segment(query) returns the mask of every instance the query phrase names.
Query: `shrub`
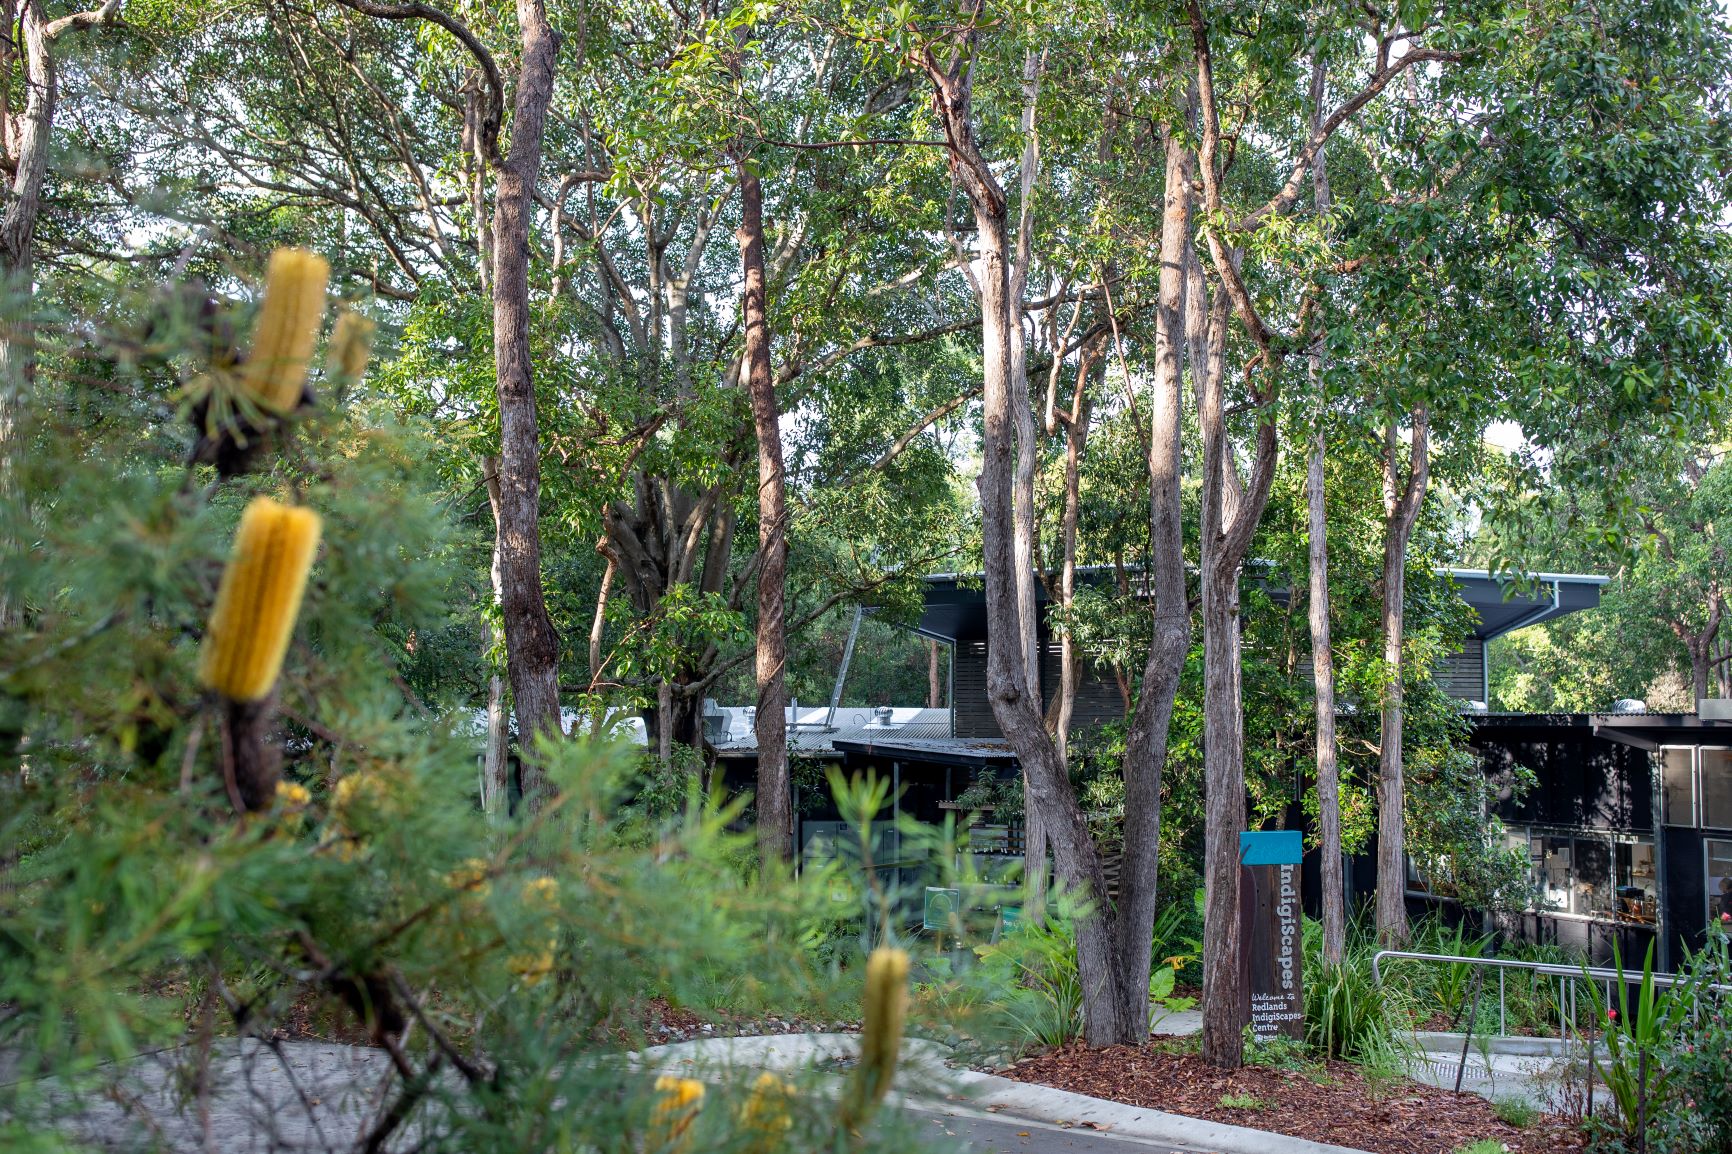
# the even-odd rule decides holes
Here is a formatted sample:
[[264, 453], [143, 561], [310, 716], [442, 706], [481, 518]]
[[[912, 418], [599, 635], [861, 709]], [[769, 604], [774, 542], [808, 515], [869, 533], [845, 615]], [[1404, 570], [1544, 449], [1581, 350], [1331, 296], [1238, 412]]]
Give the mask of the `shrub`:
[[1494, 1100], [1493, 1104], [1494, 1114], [1500, 1121], [1520, 1129], [1524, 1129], [1534, 1124], [1539, 1116], [1539, 1110], [1525, 1098], [1503, 1098]]

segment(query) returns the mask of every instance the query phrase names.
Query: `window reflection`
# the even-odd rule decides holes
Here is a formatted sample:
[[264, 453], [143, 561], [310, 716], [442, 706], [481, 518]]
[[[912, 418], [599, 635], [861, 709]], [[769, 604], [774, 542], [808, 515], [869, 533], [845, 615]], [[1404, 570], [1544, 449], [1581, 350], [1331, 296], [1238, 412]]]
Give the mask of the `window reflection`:
[[1689, 747], [1668, 747], [1661, 751], [1663, 806], [1664, 822], [1669, 825], [1695, 826], [1694, 749]]
[[1700, 751], [1700, 778], [1701, 824], [1705, 826], [1732, 829], [1732, 750], [1705, 748]]
[[[1507, 835], [1509, 847], [1518, 851], [1527, 850], [1534, 910], [1645, 924], [1657, 923], [1657, 882], [1654, 845], [1651, 838], [1631, 838], [1604, 833], [1511, 829]], [[1729, 858], [1732, 858], [1732, 842], [1728, 842]], [[1727, 871], [1732, 875], [1732, 860]]]
[[1709, 918], [1717, 918], [1723, 915], [1732, 915], [1732, 841], [1726, 841], [1709, 839], [1705, 841], [1707, 864], [1706, 892]]

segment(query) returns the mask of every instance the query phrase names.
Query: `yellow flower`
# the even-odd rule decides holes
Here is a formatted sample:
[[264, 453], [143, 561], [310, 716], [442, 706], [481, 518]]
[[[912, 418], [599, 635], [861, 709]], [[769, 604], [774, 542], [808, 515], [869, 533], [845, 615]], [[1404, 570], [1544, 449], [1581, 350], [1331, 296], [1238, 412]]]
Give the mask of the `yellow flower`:
[[655, 1085], [658, 1099], [652, 1111], [646, 1154], [672, 1154], [685, 1148], [691, 1128], [701, 1108], [705, 1093], [704, 1084], [698, 1080], [664, 1075], [657, 1078]]
[[279, 803], [284, 809], [292, 811], [304, 808], [311, 803], [311, 794], [302, 784], [288, 781], [279, 781], [276, 790], [276, 796]]
[[285, 505], [266, 497], [255, 498], [244, 510], [219, 588], [201, 653], [199, 676], [203, 685], [239, 702], [259, 701], [268, 696], [278, 677], [294, 627], [321, 532], [321, 519], [313, 510]]
[[345, 310], [339, 315], [327, 347], [327, 373], [346, 384], [358, 382], [365, 372], [371, 351], [371, 344], [375, 326], [372, 321], [352, 311]]
[[307, 370], [324, 314], [329, 265], [323, 257], [304, 249], [286, 248], [273, 252], [267, 273], [264, 296], [250, 352], [242, 368], [243, 383], [258, 404], [279, 414], [291, 412], [300, 402]]
[[[445, 880], [448, 886], [454, 889], [469, 891], [485, 895], [490, 889], [487, 879], [491, 864], [484, 859], [472, 858], [466, 860], [461, 866], [447, 874]], [[353, 780], [345, 777], [344, 781]], [[340, 790], [343, 783], [339, 783]]]
[[559, 901], [559, 883], [554, 877], [540, 876], [526, 880], [523, 887], [523, 896], [526, 905], [549, 911], [557, 910]]
[[507, 959], [507, 969], [522, 979], [526, 985], [532, 986], [537, 984], [554, 971], [555, 965], [555, 941], [550, 939], [546, 948], [535, 953], [514, 955]]
[[904, 950], [881, 947], [873, 951], [867, 962], [860, 1059], [844, 1109], [844, 1126], [851, 1131], [857, 1131], [889, 1090], [895, 1074], [908, 1004], [907, 980], [910, 959]]
[[790, 1102], [796, 1091], [791, 1082], [765, 1070], [754, 1081], [749, 1097], [740, 1110], [740, 1128], [748, 1138], [744, 1149], [751, 1154], [767, 1154], [777, 1148], [780, 1140], [792, 1127], [793, 1121], [790, 1110]]

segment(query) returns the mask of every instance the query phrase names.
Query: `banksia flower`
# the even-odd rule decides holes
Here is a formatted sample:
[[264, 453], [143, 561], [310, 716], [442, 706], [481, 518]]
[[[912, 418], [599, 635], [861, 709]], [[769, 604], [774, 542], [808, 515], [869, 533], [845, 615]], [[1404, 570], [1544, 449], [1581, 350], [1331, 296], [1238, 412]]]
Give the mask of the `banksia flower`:
[[793, 1124], [789, 1103], [796, 1092], [793, 1085], [775, 1074], [766, 1071], [760, 1073], [754, 1082], [749, 1097], [740, 1110], [740, 1129], [748, 1137], [744, 1149], [751, 1154], [767, 1154], [776, 1149]]
[[655, 1087], [658, 1097], [651, 1114], [649, 1137], [646, 1143], [646, 1154], [672, 1154], [685, 1148], [690, 1130], [701, 1108], [705, 1092], [704, 1084], [698, 1080], [664, 1075], [656, 1079]]
[[201, 654], [199, 677], [205, 686], [236, 702], [253, 702], [267, 698], [278, 677], [303, 596], [307, 577], [320, 538], [321, 520], [310, 508], [285, 506], [267, 497], [255, 498], [244, 511], [221, 582]]
[[860, 1059], [845, 1111], [845, 1123], [851, 1131], [862, 1125], [871, 1111], [887, 1094], [895, 1074], [907, 1008], [908, 955], [904, 950], [882, 947], [873, 951], [867, 962]]
[[310, 359], [323, 320], [329, 266], [323, 257], [304, 249], [286, 248], [273, 252], [267, 274], [265, 292], [248, 357], [241, 369], [246, 392], [263, 408], [281, 414], [289, 413], [299, 404]]
[[327, 372], [344, 384], [352, 384], [360, 380], [366, 369], [371, 350], [371, 345], [375, 326], [373, 322], [357, 313], [345, 310], [338, 317], [327, 347]]

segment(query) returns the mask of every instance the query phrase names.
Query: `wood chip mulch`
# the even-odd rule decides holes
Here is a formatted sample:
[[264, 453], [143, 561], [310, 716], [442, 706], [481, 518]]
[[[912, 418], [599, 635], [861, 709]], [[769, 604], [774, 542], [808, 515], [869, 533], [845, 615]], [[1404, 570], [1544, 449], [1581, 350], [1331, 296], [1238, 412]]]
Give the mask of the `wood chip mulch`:
[[[1404, 1081], [1375, 1094], [1354, 1065], [1333, 1061], [1307, 1072], [1247, 1066], [1236, 1071], [1219, 1070], [1192, 1053], [1173, 1052], [1171, 1039], [1139, 1047], [1123, 1046], [1092, 1050], [1078, 1043], [1022, 1061], [1002, 1072], [1007, 1077], [1128, 1104], [1383, 1154], [1448, 1154], [1481, 1139], [1494, 1139], [1516, 1154], [1577, 1150], [1583, 1145], [1579, 1130], [1550, 1116], [1523, 1130], [1499, 1121], [1486, 1099]], [[1228, 1095], [1257, 1099], [1258, 1106], [1224, 1107], [1220, 1101]]]

